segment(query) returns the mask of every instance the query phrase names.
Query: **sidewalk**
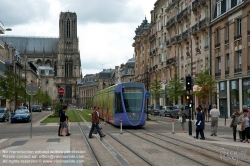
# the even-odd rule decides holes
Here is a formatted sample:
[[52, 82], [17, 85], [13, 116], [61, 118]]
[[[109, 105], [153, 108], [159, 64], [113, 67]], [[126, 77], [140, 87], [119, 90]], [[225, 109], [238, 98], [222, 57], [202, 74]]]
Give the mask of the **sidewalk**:
[[[0, 140], [0, 165], [3, 166], [19, 165], [22, 166], [43, 166], [47, 165], [60, 166], [82, 166], [84, 161], [86, 151], [71, 150], [71, 137], [64, 136], [59, 138], [56, 133], [55, 135], [33, 136], [32, 138], [28, 137], [18, 138], [14, 138], [4, 139]], [[58, 124], [53, 124], [56, 125]]]
[[[218, 125], [219, 126], [223, 126], [230, 127], [230, 124], [232, 120], [231, 118], [226, 119], [226, 126], [225, 123], [225, 118], [219, 118]], [[206, 126], [207, 125], [211, 125], [211, 118], [209, 118], [208, 121], [205, 121]]]

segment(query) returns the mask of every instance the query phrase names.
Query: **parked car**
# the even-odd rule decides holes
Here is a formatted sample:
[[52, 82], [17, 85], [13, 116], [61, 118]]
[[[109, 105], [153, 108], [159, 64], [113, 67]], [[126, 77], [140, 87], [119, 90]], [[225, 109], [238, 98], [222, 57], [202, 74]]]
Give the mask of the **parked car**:
[[50, 111], [52, 111], [52, 107], [51, 106], [47, 106], [45, 110]]
[[10, 115], [10, 113], [8, 109], [4, 107], [2, 108], [0, 108], [0, 121], [6, 122], [5, 121], [5, 120], [9, 121]]
[[186, 117], [189, 117], [189, 111], [190, 107], [189, 109], [188, 105], [182, 104], [177, 104], [179, 105], [175, 105], [174, 104], [173, 109], [170, 114], [171, 119], [172, 117], [177, 118], [179, 118], [178, 114], [179, 115], [181, 111], [181, 108], [184, 108], [184, 111], [186, 115]]
[[42, 109], [40, 105], [33, 105], [31, 110], [33, 111], [31, 112], [42, 112]]
[[151, 115], [159, 115], [160, 112], [158, 111], [163, 107], [161, 106], [152, 106], [151, 109], [150, 113], [151, 111]]
[[159, 113], [160, 111], [159, 115], [162, 116], [166, 116], [164, 117], [169, 116], [170, 116], [171, 111], [173, 110], [173, 106], [163, 106], [162, 109], [160, 109]]
[[30, 122], [31, 120], [30, 114], [31, 116], [31, 114], [29, 110], [27, 109], [18, 109], [14, 111], [15, 112], [11, 114], [11, 123], [18, 122]]

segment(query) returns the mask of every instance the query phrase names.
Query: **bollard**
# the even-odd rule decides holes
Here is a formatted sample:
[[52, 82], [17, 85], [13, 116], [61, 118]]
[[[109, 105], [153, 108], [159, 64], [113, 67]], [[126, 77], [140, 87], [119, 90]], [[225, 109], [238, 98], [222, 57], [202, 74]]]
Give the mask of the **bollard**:
[[174, 118], [172, 118], [172, 134], [176, 134], [174, 132]]
[[225, 127], [226, 125], [226, 113], [225, 115]]
[[120, 134], [122, 134], [122, 119], [120, 119]]

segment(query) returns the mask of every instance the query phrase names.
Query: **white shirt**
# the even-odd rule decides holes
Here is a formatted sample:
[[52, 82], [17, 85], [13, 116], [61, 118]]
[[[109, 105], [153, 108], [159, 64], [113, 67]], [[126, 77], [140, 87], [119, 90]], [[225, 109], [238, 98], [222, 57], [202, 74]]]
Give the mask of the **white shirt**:
[[210, 110], [210, 113], [211, 117], [219, 117], [220, 115], [220, 111], [218, 109], [214, 108]]

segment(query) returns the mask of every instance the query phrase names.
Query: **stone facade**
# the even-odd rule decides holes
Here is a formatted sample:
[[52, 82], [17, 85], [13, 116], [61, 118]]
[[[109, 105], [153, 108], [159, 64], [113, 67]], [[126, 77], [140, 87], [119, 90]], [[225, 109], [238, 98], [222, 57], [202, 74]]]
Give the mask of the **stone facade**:
[[[53, 88], [63, 87], [65, 90], [64, 98], [64, 102], [69, 103], [76, 103], [76, 86], [77, 80], [80, 80], [82, 76], [81, 73], [81, 63], [80, 54], [78, 46], [77, 27], [77, 18], [76, 13], [68, 12], [61, 12], [59, 20], [59, 38], [53, 37], [30, 37], [8, 36], [0, 36], [0, 39], [8, 43], [9, 43], [19, 51], [22, 58], [22, 64], [24, 65], [25, 63], [32, 62], [37, 66], [49, 66], [54, 69], [54, 73], [55, 79], [54, 83]], [[53, 100], [58, 100], [57, 93], [56, 91], [56, 95], [51, 96]], [[41, 79], [50, 79], [50, 75], [49, 77], [44, 77]], [[45, 92], [47, 89], [41, 89]], [[46, 80], [41, 80], [42, 83]]]
[[224, 0], [212, 2], [212, 6], [213, 18], [211, 22], [212, 33], [212, 37], [211, 41], [212, 45], [212, 73], [216, 78], [218, 82], [218, 98], [216, 98], [221, 112], [221, 117], [230, 116], [235, 109], [242, 110], [242, 105], [246, 105], [250, 106], [249, 84], [250, 64], [250, 25], [250, 18], [249, 14], [250, 10], [249, 0]]

